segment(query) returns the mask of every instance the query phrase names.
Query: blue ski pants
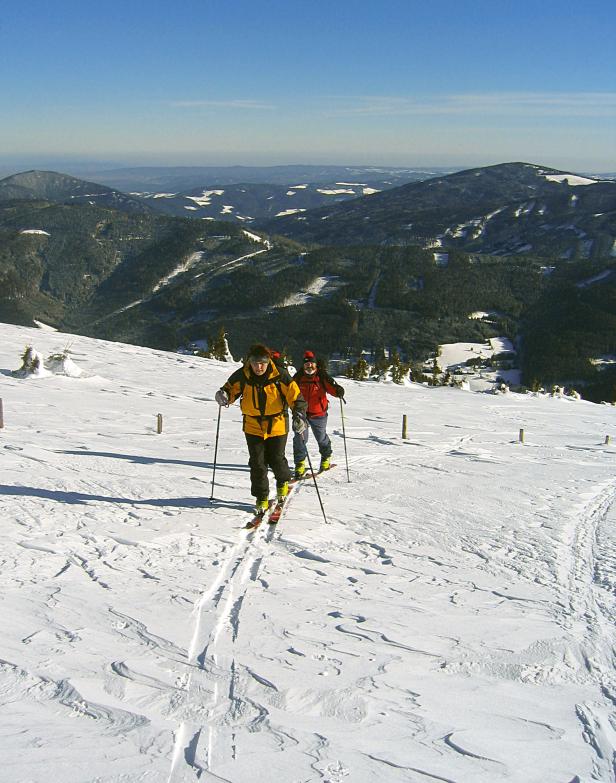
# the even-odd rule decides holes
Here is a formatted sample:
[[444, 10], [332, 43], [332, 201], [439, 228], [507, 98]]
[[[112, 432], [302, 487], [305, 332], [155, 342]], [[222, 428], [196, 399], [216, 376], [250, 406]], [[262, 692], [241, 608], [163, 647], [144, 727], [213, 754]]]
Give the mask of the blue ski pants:
[[293, 454], [295, 464], [305, 459], [307, 455], [307, 450], [306, 446], [311, 430], [319, 448], [321, 458], [327, 458], [331, 456], [332, 450], [331, 441], [326, 432], [328, 415], [325, 415], [308, 419], [308, 427], [301, 433], [295, 433], [293, 440]]

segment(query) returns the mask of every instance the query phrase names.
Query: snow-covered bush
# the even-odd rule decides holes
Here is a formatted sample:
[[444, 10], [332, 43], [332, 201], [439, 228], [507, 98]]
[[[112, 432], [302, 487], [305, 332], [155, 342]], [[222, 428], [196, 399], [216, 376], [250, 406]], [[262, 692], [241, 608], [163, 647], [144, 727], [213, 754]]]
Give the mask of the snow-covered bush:
[[21, 378], [34, 377], [43, 377], [50, 374], [45, 368], [43, 356], [33, 346], [28, 345], [21, 356], [22, 364], [20, 368], [12, 373], [13, 376]]
[[37, 351], [33, 346], [28, 345], [21, 356], [22, 364], [18, 370], [13, 371], [12, 376], [20, 378], [39, 377], [43, 377], [55, 374], [76, 378], [81, 376], [83, 372], [72, 360], [69, 355], [69, 350], [67, 347], [64, 351], [52, 354], [45, 360], [42, 354]]
[[53, 374], [60, 375], [65, 375], [69, 377], [79, 377], [84, 373], [73, 361], [70, 357], [68, 348], [62, 352], [50, 355], [46, 360], [45, 365]]
[[496, 394], [507, 394], [511, 391], [509, 387], [506, 383], [502, 382], [495, 386], [492, 393]]

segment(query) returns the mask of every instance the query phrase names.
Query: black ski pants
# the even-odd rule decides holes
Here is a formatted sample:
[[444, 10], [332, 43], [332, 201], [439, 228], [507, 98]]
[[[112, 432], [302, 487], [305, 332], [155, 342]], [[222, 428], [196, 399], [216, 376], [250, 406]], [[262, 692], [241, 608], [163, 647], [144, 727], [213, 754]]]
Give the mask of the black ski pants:
[[260, 436], [245, 433], [249, 454], [249, 462], [251, 481], [251, 494], [258, 499], [268, 498], [269, 492], [268, 467], [272, 469], [278, 486], [290, 480], [291, 472], [285, 454], [287, 439], [287, 434], [264, 439]]

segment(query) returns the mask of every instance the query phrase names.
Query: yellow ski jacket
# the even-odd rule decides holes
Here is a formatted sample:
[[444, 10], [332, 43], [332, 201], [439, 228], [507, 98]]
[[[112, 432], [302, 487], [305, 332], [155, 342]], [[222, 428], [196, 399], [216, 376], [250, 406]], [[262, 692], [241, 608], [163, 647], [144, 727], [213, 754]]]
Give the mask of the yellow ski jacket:
[[256, 435], [264, 439], [288, 434], [288, 422], [287, 409], [291, 408], [294, 413], [305, 413], [307, 407], [298, 386], [285, 369], [279, 370], [271, 359], [267, 369], [262, 376], [255, 375], [248, 363], [232, 374], [222, 388], [228, 395], [230, 404], [241, 396], [240, 408], [243, 415], [243, 431], [247, 434]]

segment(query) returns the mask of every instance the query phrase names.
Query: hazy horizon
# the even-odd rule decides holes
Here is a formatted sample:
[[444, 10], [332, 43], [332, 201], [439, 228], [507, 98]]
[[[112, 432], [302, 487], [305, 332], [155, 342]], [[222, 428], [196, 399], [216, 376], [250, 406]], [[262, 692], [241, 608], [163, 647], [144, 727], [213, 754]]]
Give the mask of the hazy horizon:
[[616, 171], [616, 162], [611, 168], [595, 169], [549, 164], [544, 161], [514, 161], [506, 160], [481, 163], [449, 163], [445, 162], [433, 163], [406, 163], [317, 161], [294, 160], [287, 162], [226, 162], [216, 161], [192, 163], [188, 162], [175, 163], [164, 160], [139, 161], [121, 160], [86, 160], [77, 158], [16, 160], [15, 162], [0, 157], [0, 179], [33, 170], [50, 171], [86, 179], [91, 174], [126, 170], [153, 169], [236, 168], [263, 168], [264, 170], [281, 167], [329, 167], [389, 169], [433, 170], [437, 173], [459, 171], [493, 165], [518, 162], [544, 166], [576, 174], [603, 175], [613, 175]]

